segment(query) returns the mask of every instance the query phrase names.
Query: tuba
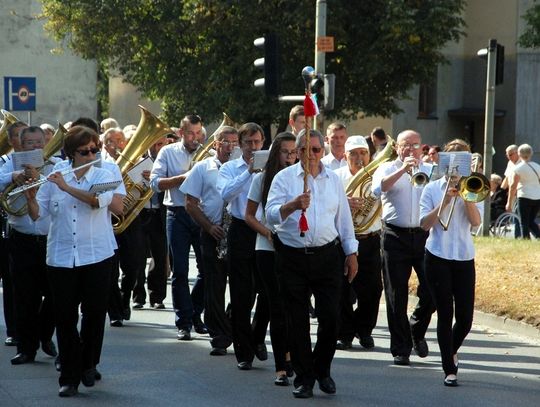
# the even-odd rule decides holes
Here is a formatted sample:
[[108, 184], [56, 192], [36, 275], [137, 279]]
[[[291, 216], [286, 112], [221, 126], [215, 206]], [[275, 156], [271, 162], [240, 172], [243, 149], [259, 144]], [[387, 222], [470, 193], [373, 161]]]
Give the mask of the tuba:
[[2, 112], [4, 118], [2, 126], [0, 129], [0, 156], [9, 153], [12, 149], [12, 148], [8, 141], [8, 134], [7, 130], [10, 125], [18, 121], [17, 117], [5, 110], [1, 109], [1, 114]]
[[208, 137], [204, 144], [199, 146], [196, 152], [195, 152], [191, 161], [191, 167], [198, 162], [203, 160], [208, 157], [212, 155], [211, 150], [217, 135], [222, 127], [226, 126], [230, 126], [234, 127], [235, 123], [229, 117], [226, 113], [222, 113], [223, 115], [223, 119], [221, 123], [218, 127], [212, 134], [212, 135]]
[[349, 181], [346, 187], [346, 195], [363, 198], [363, 202], [362, 207], [352, 212], [355, 234], [360, 234], [368, 230], [371, 226], [380, 216], [382, 207], [381, 200], [373, 196], [371, 192], [371, 183], [373, 174], [380, 165], [396, 157], [395, 146], [394, 140], [389, 137], [388, 143], [375, 160], [374, 160], [355, 174]]
[[124, 207], [122, 215], [117, 215], [113, 214], [113, 229], [115, 234], [122, 233], [133, 221], [153, 195], [153, 191], [149, 186], [142, 184], [137, 184], [129, 177], [128, 173], [139, 161], [139, 160], [158, 139], [168, 134], [173, 132], [167, 125], [141, 105], [139, 105], [141, 112], [141, 117], [137, 128], [125, 148], [121, 153], [116, 162], [121, 171], [126, 190], [126, 195], [123, 200]]
[[[0, 201], [0, 205], [4, 210], [7, 213], [14, 216], [24, 216], [29, 212], [26, 204], [26, 200], [22, 192], [15, 194], [9, 194], [18, 186], [14, 182], [9, 185], [6, 188], [3, 192]], [[43, 151], [44, 164], [39, 170], [43, 169], [45, 166], [53, 164], [49, 159], [62, 148], [67, 131], [62, 124], [58, 123], [58, 128], [51, 139], [44, 148]]]

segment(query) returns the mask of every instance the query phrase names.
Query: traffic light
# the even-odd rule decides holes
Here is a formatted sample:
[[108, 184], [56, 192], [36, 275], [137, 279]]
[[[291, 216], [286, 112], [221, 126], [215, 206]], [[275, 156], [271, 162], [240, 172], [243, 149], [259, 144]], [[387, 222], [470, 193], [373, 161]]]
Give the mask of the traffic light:
[[259, 87], [264, 87], [265, 94], [270, 97], [276, 97], [279, 95], [280, 75], [279, 52], [279, 41], [277, 36], [271, 32], [261, 37], [254, 40], [254, 45], [259, 48], [262, 48], [264, 52], [264, 57], [256, 59], [254, 62], [254, 66], [264, 70], [264, 77], [254, 80], [254, 86]]
[[333, 110], [334, 104], [335, 74], [317, 74], [316, 77], [311, 80], [310, 85], [310, 90], [312, 94], [316, 95], [318, 105], [322, 110], [327, 111]]
[[497, 44], [497, 51], [496, 68], [496, 72], [495, 85], [499, 85], [503, 83], [504, 75], [504, 46]]

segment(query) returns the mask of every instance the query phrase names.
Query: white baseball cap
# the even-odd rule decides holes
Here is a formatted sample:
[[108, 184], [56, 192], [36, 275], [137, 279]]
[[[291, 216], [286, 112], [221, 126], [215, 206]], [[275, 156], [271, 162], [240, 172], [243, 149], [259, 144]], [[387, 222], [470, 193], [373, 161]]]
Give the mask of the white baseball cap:
[[349, 137], [348, 138], [345, 144], [345, 151], [348, 152], [355, 149], [359, 148], [363, 148], [369, 151], [369, 147], [367, 142], [364, 136], [358, 135], [354, 135]]

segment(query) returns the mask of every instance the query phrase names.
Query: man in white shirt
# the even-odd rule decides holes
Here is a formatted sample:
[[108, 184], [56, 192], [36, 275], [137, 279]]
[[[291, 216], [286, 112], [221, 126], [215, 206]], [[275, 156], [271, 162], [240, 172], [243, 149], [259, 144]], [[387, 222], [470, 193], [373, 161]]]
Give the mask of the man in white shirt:
[[[513, 180], [514, 170], [516, 166], [520, 161], [518, 150], [518, 146], [514, 144], [507, 146], [505, 153], [508, 160], [507, 166], [504, 173], [504, 178], [501, 185], [502, 189], [509, 191], [509, 186]], [[514, 237], [517, 238], [521, 237], [521, 226], [518, 218], [514, 218]], [[517, 210], [515, 211], [512, 209], [515, 213]]]
[[[197, 149], [204, 140], [201, 117], [195, 115], [188, 115], [182, 119], [179, 132], [183, 141], [165, 146], [161, 149], [153, 166], [150, 179], [152, 189], [156, 192], [165, 192], [163, 203], [167, 208], [167, 237], [173, 260], [172, 281], [172, 292], [173, 306], [175, 310], [175, 324], [178, 329], [177, 338], [181, 340], [191, 340], [191, 328], [194, 327], [196, 332], [200, 334], [209, 333], [203, 323], [200, 316], [204, 309], [204, 284], [200, 250], [200, 228], [185, 210], [185, 195], [179, 188], [186, 178], [191, 165], [191, 161]], [[190, 246], [194, 249], [199, 273], [195, 284], [190, 295], [188, 278], [189, 268], [189, 256]]]
[[[271, 185], [266, 206], [267, 223], [276, 226], [277, 236], [274, 242], [276, 250], [276, 264], [280, 271], [280, 277], [290, 319], [291, 358], [296, 375], [293, 394], [296, 398], [313, 398], [312, 388], [317, 379], [322, 392], [332, 394], [336, 392], [336, 386], [330, 375], [330, 370], [337, 339], [339, 301], [343, 274], [347, 275], [350, 284], [358, 271], [357, 254], [358, 243], [355, 238], [351, 214], [343, 187], [336, 174], [326, 168], [321, 162], [324, 146], [324, 142], [320, 131], [310, 130], [310, 151], [306, 150], [306, 131], [301, 131], [296, 144], [298, 149], [300, 162], [277, 173]], [[316, 345], [312, 352], [308, 309], [310, 290], [315, 297], [319, 322]], [[302, 238], [299, 228], [300, 216], [304, 209], [309, 227]], [[307, 178], [308, 192], [304, 192], [304, 173], [307, 169], [309, 173]], [[307, 154], [309, 170], [304, 167]]]
[[[420, 197], [424, 187], [413, 184], [411, 176], [417, 170], [427, 174], [431, 174], [431, 165], [421, 161], [421, 135], [411, 129], [399, 133], [397, 140], [397, 160], [380, 165], [373, 176], [372, 191], [377, 196], [381, 196], [383, 207], [382, 211], [383, 229], [382, 237], [383, 257], [383, 274], [388, 323], [391, 336], [391, 351], [396, 365], [410, 365], [409, 357], [413, 346], [419, 357], [427, 357], [429, 350], [424, 338], [434, 309], [433, 302], [425, 280], [424, 265], [424, 250], [428, 232], [420, 228], [419, 209]], [[409, 321], [407, 317], [408, 285], [412, 267], [416, 272], [419, 282], [417, 294], [420, 299]]]
[[343, 123], [335, 122], [329, 125], [327, 129], [325, 141], [330, 147], [330, 152], [321, 159], [322, 164], [332, 170], [336, 170], [338, 168], [347, 166], [347, 162], [345, 156], [345, 143], [348, 137], [346, 126]]
[[297, 136], [301, 130], [305, 128], [306, 121], [304, 113], [304, 109], [303, 105], [296, 105], [290, 110], [289, 117], [289, 125], [293, 134]]
[[210, 333], [212, 350], [209, 355], [216, 356], [224, 356], [232, 342], [232, 333], [230, 321], [225, 311], [225, 296], [227, 277], [226, 261], [218, 252], [225, 242], [228, 225], [224, 225], [224, 202], [217, 188], [218, 172], [220, 167], [229, 160], [232, 151], [238, 144], [238, 133], [235, 128], [228, 126], [222, 126], [216, 136], [214, 146], [216, 154], [196, 164], [191, 171], [189, 176], [181, 186], [181, 191], [186, 194], [186, 210], [201, 228], [201, 250], [203, 266], [205, 273], [205, 323]]
[[[379, 199], [371, 195], [364, 199], [363, 193], [372, 191], [369, 185], [362, 191], [356, 190], [347, 197], [353, 215], [353, 219], [356, 228], [358, 221], [360, 226], [374, 217], [374, 221], [365, 231], [355, 232], [355, 237], [359, 242], [358, 259], [362, 265], [358, 274], [350, 286], [344, 285], [341, 304], [341, 321], [337, 349], [346, 350], [352, 348], [352, 340], [357, 336], [362, 347], [369, 349], [375, 347], [372, 332], [376, 325], [382, 288], [380, 241], [381, 221], [376, 209], [381, 207]], [[345, 190], [352, 178], [365, 168], [370, 163], [370, 156], [368, 143], [365, 137], [357, 135], [348, 138], [345, 144], [347, 167], [341, 167], [335, 171], [342, 183]], [[351, 304], [351, 298], [356, 297], [355, 301]], [[353, 305], [356, 301], [356, 308], [353, 312]], [[350, 290], [354, 290], [354, 295]]]

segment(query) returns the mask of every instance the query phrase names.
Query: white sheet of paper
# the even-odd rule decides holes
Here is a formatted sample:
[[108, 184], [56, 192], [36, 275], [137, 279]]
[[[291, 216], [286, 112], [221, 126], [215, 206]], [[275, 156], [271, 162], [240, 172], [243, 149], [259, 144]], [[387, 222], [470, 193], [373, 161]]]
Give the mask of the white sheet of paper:
[[260, 150], [254, 152], [254, 157], [253, 166], [254, 170], [262, 170], [265, 166], [269, 156], [270, 151], [268, 150]]
[[14, 171], [19, 171], [24, 170], [24, 165], [31, 165], [36, 168], [41, 167], [44, 165], [43, 153], [42, 149], [35, 149], [37, 150], [14, 152], [12, 156]]
[[142, 173], [144, 171], [151, 171], [153, 164], [152, 158], [148, 157], [138, 163], [129, 171], [128, 170], [128, 175], [135, 184], [139, 184], [143, 183], [146, 184], [150, 184], [147, 180], [143, 178]]

